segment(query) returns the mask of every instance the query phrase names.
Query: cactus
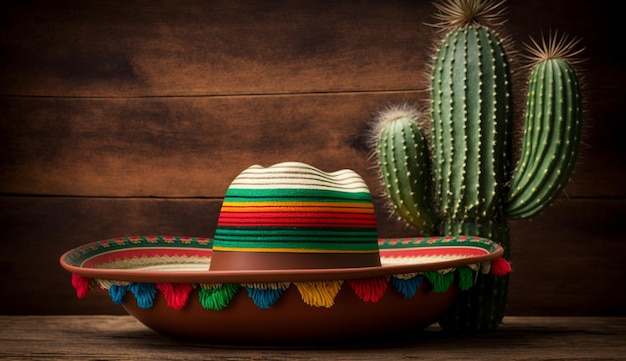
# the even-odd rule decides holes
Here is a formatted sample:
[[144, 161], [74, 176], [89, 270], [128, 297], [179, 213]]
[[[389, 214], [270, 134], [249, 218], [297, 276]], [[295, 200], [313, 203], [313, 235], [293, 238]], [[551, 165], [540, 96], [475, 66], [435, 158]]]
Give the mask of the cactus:
[[[502, 24], [503, 0], [442, 0], [435, 4], [439, 11], [437, 17], [446, 33], [435, 55], [431, 76], [430, 103], [430, 138], [418, 124], [421, 113], [408, 104], [393, 106], [381, 112], [375, 121], [373, 134], [381, 177], [389, 200], [399, 217], [425, 234], [470, 235], [490, 238], [505, 247], [505, 258], [510, 259], [510, 237], [506, 222], [508, 218], [524, 219], [534, 216], [549, 206], [563, 190], [573, 171], [578, 152], [582, 122], [582, 100], [581, 89], [574, 67], [577, 41], [550, 35], [548, 42], [532, 42], [530, 71], [520, 160], [513, 170], [511, 130], [513, 113], [509, 62], [501, 39], [494, 29]], [[454, 309], [438, 322], [446, 331], [479, 331], [496, 329], [503, 317], [508, 295], [508, 278], [479, 273], [474, 288], [462, 294]]]

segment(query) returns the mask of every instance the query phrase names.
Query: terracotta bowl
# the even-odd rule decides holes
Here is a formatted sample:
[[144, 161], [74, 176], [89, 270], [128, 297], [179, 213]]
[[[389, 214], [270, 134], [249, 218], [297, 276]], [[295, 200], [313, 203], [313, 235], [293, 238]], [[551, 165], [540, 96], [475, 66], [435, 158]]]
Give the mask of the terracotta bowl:
[[303, 303], [297, 290], [293, 286], [288, 289], [272, 308], [262, 310], [253, 303], [244, 290], [239, 290], [229, 307], [220, 311], [205, 310], [197, 300], [197, 291], [192, 292], [191, 300], [183, 310], [175, 310], [168, 306], [162, 294], [158, 293], [152, 309], [141, 309], [132, 295], [126, 299], [124, 307], [129, 313], [146, 326], [160, 333], [177, 339], [206, 342], [226, 346], [321, 346], [390, 343], [417, 336], [422, 330], [435, 322], [449, 309], [458, 293], [458, 288], [454, 286], [444, 292], [434, 293], [422, 286], [414, 297], [408, 300], [396, 292], [389, 292], [376, 304], [366, 303], [358, 299], [351, 290], [345, 287], [338, 293], [332, 308], [312, 307]]

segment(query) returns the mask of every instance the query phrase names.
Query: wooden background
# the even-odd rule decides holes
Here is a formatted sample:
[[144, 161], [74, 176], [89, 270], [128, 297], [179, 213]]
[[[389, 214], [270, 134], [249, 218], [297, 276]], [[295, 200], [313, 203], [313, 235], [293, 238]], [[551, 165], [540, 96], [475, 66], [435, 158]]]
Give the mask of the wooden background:
[[[88, 242], [120, 236], [156, 234], [165, 235], [212, 236], [224, 192], [232, 179], [242, 170], [255, 163], [267, 166], [285, 160], [305, 161], [327, 171], [350, 167], [363, 175], [375, 195], [381, 237], [419, 235], [397, 223], [386, 213], [364, 136], [371, 115], [389, 103], [426, 100], [426, 77], [431, 51], [438, 36], [427, 24], [435, 11], [430, 1], [410, 0], [320, 1], [316, 0], [128, 1], [12, 1], [0, 5], [0, 314], [124, 314], [124, 310], [102, 295], [93, 294], [78, 301], [70, 284], [70, 275], [59, 266], [58, 257], [65, 251]], [[586, 61], [584, 69], [588, 107], [582, 160], [564, 195], [544, 213], [530, 221], [511, 221], [513, 268], [508, 315], [567, 315], [626, 316], [625, 238], [622, 225], [626, 214], [626, 148], [623, 140], [625, 116], [626, 74], [621, 56], [623, 25], [616, 2], [605, 0], [508, 0], [509, 20], [504, 29], [516, 46], [553, 29], [584, 39]], [[523, 72], [517, 72], [517, 88], [524, 89]]]

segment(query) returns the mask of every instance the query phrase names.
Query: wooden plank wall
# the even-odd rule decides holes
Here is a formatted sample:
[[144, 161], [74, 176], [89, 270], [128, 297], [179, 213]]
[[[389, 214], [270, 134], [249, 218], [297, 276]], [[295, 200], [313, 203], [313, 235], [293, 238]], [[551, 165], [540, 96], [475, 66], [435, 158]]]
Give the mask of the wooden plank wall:
[[[169, 235], [212, 236], [225, 188], [238, 172], [255, 163], [267, 166], [287, 159], [307, 162], [327, 171], [350, 167], [363, 175], [375, 195], [382, 237], [419, 235], [395, 222], [385, 209], [364, 137], [370, 117], [387, 104], [406, 101], [421, 103], [427, 98], [427, 73], [432, 48], [438, 36], [430, 25], [434, 8], [429, 0], [319, 1], [315, 0], [273, 1], [238, 0], [74, 1], [4, 1], [0, 13], [0, 184], [0, 314], [70, 314], [125, 313], [102, 294], [76, 300], [68, 274], [57, 264], [62, 252], [87, 242], [120, 236], [154, 234]], [[626, 207], [626, 151], [623, 142], [626, 84], [623, 58], [617, 56], [622, 43], [617, 4], [608, 0], [507, 0], [509, 20], [504, 29], [516, 46], [553, 29], [584, 39], [587, 116], [581, 162], [563, 197], [544, 213], [530, 221], [511, 221], [513, 268], [508, 315], [626, 315], [625, 235], [621, 233]], [[523, 71], [516, 71], [517, 88], [524, 89]]]

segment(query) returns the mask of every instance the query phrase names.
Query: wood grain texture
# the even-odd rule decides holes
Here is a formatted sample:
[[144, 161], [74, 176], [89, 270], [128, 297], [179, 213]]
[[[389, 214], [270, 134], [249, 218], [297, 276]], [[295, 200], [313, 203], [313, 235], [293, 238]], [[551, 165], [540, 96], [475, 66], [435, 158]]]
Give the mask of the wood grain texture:
[[255, 348], [225, 348], [204, 343], [194, 343], [166, 338], [145, 327], [130, 316], [24, 316], [20, 317], [0, 316], [0, 360], [39, 360], [43, 359], [66, 360], [203, 360], [336, 360], [340, 361], [371, 360], [391, 361], [396, 360], [566, 360], [622, 360], [626, 350], [626, 345], [623, 341], [626, 334], [626, 318], [613, 318], [505, 317], [503, 325], [497, 330], [487, 335], [453, 335], [445, 333], [435, 326], [429, 328], [413, 340], [404, 340], [395, 344], [376, 345], [368, 344], [332, 348], [324, 347], [303, 349]]
[[[52, 6], [43, 2], [24, 4], [14, 1], [4, 14], [3, 30], [9, 34], [1, 42], [10, 55], [3, 64], [5, 78], [1, 93], [17, 95], [58, 96], [168, 96], [296, 93], [404, 89], [414, 89], [421, 81], [419, 73], [430, 53], [415, 51], [429, 46], [424, 15], [432, 11], [430, 3], [409, 1], [366, 1], [359, 3], [343, 3], [310, 1], [274, 1], [267, 3], [252, 1], [159, 1], [134, 2], [114, 1], [95, 1], [79, 5], [71, 1], [61, 1]], [[391, 67], [402, 71], [384, 72]]]
[[[430, 50], [438, 36], [426, 23], [432, 17], [433, 7], [428, 1], [372, 1], [338, 5], [308, 1], [288, 2], [280, 1], [262, 5], [250, 1], [120, 2], [116, 3], [96, 1], [82, 4], [64, 1], [49, 7], [45, 2], [9, 3], [0, 26], [0, 52], [0, 139], [0, 189], [1, 193], [106, 196], [220, 196], [229, 182], [241, 169], [255, 163], [268, 165], [284, 159], [308, 161], [331, 170], [349, 166], [362, 173], [369, 166], [361, 137], [372, 114], [391, 102], [426, 100], [426, 79]], [[619, 139], [624, 111], [620, 105], [625, 93], [626, 75], [611, 51], [615, 12], [610, 2], [510, 1], [506, 31], [518, 46], [545, 31], [545, 25], [584, 39], [588, 61], [583, 66], [588, 102], [583, 151], [579, 167], [565, 193], [574, 197], [626, 197], [621, 181], [626, 175], [626, 152]], [[523, 71], [519, 71], [515, 88], [524, 89]]]
[[[0, 61], [0, 94], [23, 96], [108, 97], [235, 95], [412, 89], [424, 89], [426, 79], [422, 73], [427, 70], [431, 49], [438, 37], [432, 27], [434, 8], [430, 1], [395, 0], [391, 1], [372, 0], [338, 3], [309, 0], [260, 2], [249, 0], [179, 1], [167, 0], [126, 2], [97, 0], [79, 4], [70, 0], [61, 0], [52, 5], [45, 1], [5, 2], [0, 23], [2, 57]], [[623, 88], [623, 70], [610, 45], [618, 42], [618, 6], [610, 0], [584, 1], [507, 0], [508, 21], [502, 32], [518, 44], [554, 29], [584, 38], [590, 63], [587, 67], [592, 88]]]
[[327, 171], [351, 167], [368, 178], [371, 185], [375, 184], [362, 134], [367, 132], [367, 122], [376, 110], [395, 99], [409, 98], [413, 93], [375, 94], [352, 93], [335, 95], [303, 95], [260, 97], [172, 98], [82, 100], [18, 98], [0, 101], [6, 112], [0, 121], [5, 132], [0, 147], [6, 157], [0, 168], [0, 192], [22, 194], [96, 196], [222, 197], [231, 181], [239, 172], [253, 164], [268, 166], [282, 161], [295, 160], [306, 162]]
[[[380, 191], [366, 139], [373, 115], [388, 104], [417, 100], [424, 92], [395, 92], [391, 93], [347, 93], [328, 95], [317, 94], [261, 97], [92, 99], [24, 98], [0, 98], [0, 107], [5, 110], [0, 116], [0, 151], [4, 156], [0, 166], [0, 192], [7, 194], [100, 196], [221, 197], [232, 179], [242, 170], [253, 164], [269, 165], [286, 160], [304, 161], [327, 171], [350, 167], [363, 175], [373, 191]], [[626, 193], [621, 181], [626, 177], [626, 149], [619, 144], [619, 124], [614, 121], [587, 132], [578, 167], [565, 193], [572, 197], [625, 197]], [[601, 119], [613, 119], [618, 115], [609, 113], [611, 108], [608, 104], [595, 112], [604, 112]], [[614, 93], [605, 92], [590, 100], [611, 98]]]

